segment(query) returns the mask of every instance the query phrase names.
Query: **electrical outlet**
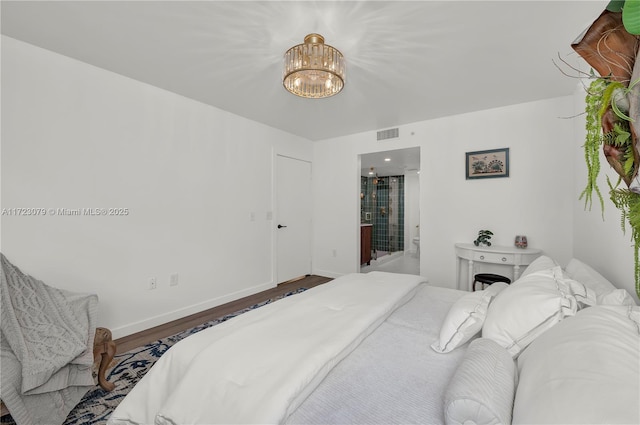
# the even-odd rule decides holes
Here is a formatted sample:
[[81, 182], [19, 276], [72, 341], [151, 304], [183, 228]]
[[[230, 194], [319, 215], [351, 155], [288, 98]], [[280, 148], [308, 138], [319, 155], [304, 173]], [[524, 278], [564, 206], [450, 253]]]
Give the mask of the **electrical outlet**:
[[170, 286], [177, 286], [179, 282], [179, 275], [178, 273], [174, 273], [170, 275]]
[[151, 277], [153, 278], [150, 278], [148, 284], [148, 288], [149, 290], [153, 290], [157, 288], [157, 281], [155, 277]]

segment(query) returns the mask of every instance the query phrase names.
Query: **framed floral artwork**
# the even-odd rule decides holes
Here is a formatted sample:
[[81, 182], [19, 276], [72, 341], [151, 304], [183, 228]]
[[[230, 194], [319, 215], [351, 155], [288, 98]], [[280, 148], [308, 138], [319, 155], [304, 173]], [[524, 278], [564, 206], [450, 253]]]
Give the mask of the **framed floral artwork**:
[[499, 177], [509, 177], [509, 148], [496, 149], [470, 152], [466, 152], [466, 179], [494, 178]]

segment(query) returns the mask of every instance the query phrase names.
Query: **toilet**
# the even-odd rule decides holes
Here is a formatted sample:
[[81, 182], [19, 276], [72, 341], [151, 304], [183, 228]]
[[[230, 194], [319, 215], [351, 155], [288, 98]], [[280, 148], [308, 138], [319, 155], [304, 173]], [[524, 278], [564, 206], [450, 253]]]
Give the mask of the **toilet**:
[[412, 241], [416, 246], [416, 256], [419, 256], [420, 252], [420, 237], [418, 236], [416, 237], [414, 237]]

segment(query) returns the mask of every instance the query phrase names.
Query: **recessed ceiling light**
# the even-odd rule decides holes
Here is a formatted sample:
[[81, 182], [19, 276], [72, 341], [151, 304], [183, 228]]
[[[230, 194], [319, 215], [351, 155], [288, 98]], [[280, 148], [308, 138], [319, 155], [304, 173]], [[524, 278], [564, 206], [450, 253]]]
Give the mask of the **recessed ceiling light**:
[[390, 162], [391, 160], [391, 158], [385, 158], [384, 161], [386, 162]]

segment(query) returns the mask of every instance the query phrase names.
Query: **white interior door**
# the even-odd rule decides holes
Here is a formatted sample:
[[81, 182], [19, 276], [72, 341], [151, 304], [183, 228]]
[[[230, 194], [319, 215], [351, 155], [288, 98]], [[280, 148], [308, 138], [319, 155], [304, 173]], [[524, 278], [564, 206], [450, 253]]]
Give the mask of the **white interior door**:
[[277, 284], [306, 275], [311, 273], [311, 221], [312, 211], [311, 204], [312, 200], [311, 191], [311, 163], [293, 158], [277, 155], [276, 172], [276, 211], [277, 219], [274, 224], [276, 228], [276, 272]]

